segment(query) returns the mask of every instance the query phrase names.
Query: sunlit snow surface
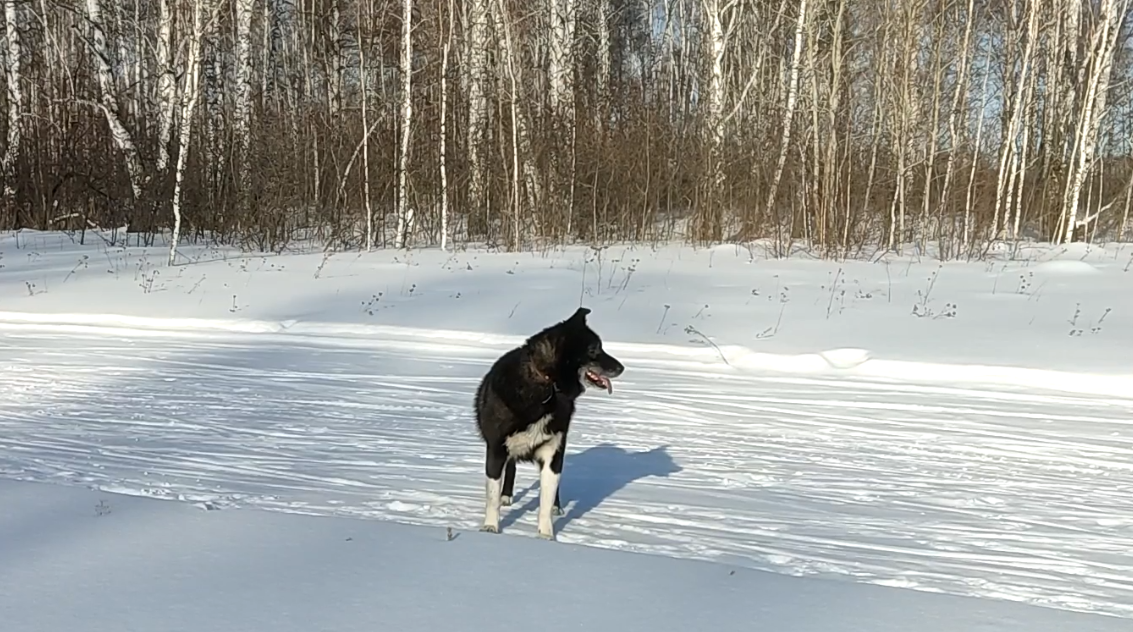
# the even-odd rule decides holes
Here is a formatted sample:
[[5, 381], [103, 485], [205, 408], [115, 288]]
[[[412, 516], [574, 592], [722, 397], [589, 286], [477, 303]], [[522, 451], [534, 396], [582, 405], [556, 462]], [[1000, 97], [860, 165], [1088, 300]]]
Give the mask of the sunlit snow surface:
[[[94, 577], [46, 579], [64, 558], [135, 574], [153, 554], [154, 573], [170, 568], [169, 595], [191, 578], [197, 591], [223, 590], [222, 568], [201, 568], [200, 556], [240, 568], [242, 585], [261, 580], [307, 604], [318, 595], [281, 577], [334, 574], [337, 567], [384, 585], [400, 581], [380, 566], [387, 536], [428, 557], [470, 587], [462, 600], [494, 586], [495, 607], [480, 604], [494, 629], [520, 601], [600, 601], [641, 563], [669, 576], [660, 596], [637, 586], [632, 593], [652, 615], [685, 602], [688, 611], [658, 617], [673, 629], [706, 624], [695, 614], [729, 582], [753, 582], [721, 620], [781, 613], [792, 590], [860, 603], [864, 583], [1133, 617], [1133, 248], [1034, 248], [989, 262], [943, 264], [889, 256], [885, 263], [768, 260], [734, 247], [569, 249], [537, 254], [432, 251], [244, 256], [228, 251], [189, 249], [194, 264], [164, 267], [164, 248], [110, 248], [89, 235], [84, 247], [59, 234], [25, 233], [0, 239], [0, 478], [97, 488], [90, 499], [39, 485], [8, 484], [0, 528], [0, 615], [15, 613], [25, 629], [102, 629], [97, 613], [77, 628], [34, 623], [118, 590], [113, 582], [89, 593]], [[581, 299], [608, 349], [628, 367], [612, 393], [587, 393], [572, 427], [562, 491], [566, 515], [556, 521], [559, 545], [508, 538], [535, 536], [536, 471], [520, 466], [515, 504], [504, 512], [502, 537], [476, 533], [483, 506], [482, 450], [471, 421], [471, 397], [477, 381], [495, 357], [541, 327], [570, 315]], [[775, 630], [934, 629], [897, 601], [943, 597], [898, 590], [867, 593], [871, 600], [894, 600], [873, 619], [789, 620]], [[993, 610], [969, 627], [944, 624], [940, 629], [1103, 629], [1119, 619], [1085, 619], [1059, 627], [1046, 609]], [[575, 544], [588, 545], [587, 558], [539, 593], [540, 566], [559, 569]], [[729, 575], [736, 568], [837, 579], [792, 589], [768, 575]], [[721, 562], [726, 566], [615, 556], [596, 547]], [[141, 517], [94, 515], [99, 497], [138, 508]], [[242, 629], [307, 629], [277, 612]], [[369, 520], [316, 521], [233, 509], [242, 507]], [[329, 563], [307, 538], [320, 538], [323, 524], [340, 562]], [[366, 566], [336, 537], [345, 532], [369, 545]], [[399, 587], [425, 611], [435, 598], [423, 573], [420, 594]], [[915, 602], [948, 614], [980, 602]], [[181, 500], [185, 509], [121, 498], [120, 494]], [[241, 538], [264, 538], [258, 554], [242, 559]], [[501, 582], [509, 570], [525, 590], [514, 597]], [[708, 588], [681, 577], [727, 576]], [[193, 562], [167, 566], [179, 546]], [[27, 608], [38, 598], [56, 602], [39, 614]], [[131, 549], [116, 561], [98, 546]], [[59, 501], [35, 515], [39, 495]], [[490, 564], [500, 580], [481, 578], [480, 564]], [[153, 543], [150, 552], [128, 545], [136, 538]], [[435, 527], [417, 531], [377, 519]], [[445, 543], [444, 528], [469, 532]]]

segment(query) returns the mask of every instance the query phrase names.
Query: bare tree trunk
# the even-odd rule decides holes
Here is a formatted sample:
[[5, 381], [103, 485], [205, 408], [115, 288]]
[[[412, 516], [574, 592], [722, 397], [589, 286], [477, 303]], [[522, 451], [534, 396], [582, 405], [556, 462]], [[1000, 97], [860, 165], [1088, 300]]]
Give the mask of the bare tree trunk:
[[[1013, 239], [1018, 240], [1022, 226], [1021, 222], [1023, 193], [1026, 188], [1026, 180], [1028, 153], [1030, 146], [1030, 132], [1035, 125], [1035, 121], [1031, 113], [1032, 96], [1037, 82], [1037, 72], [1033, 70], [1028, 74], [1027, 80], [1023, 87], [1022, 110], [1020, 129], [1021, 133], [1020, 148], [1017, 158], [1018, 167], [1016, 177], [1018, 183], [1013, 183], [1014, 191], [1014, 210], [1013, 225], [1009, 228], [1007, 224], [1007, 218], [1011, 213], [1010, 205], [1005, 214], [1005, 228]], [[1037, 19], [1029, 26], [1028, 37], [1038, 39]]]
[[[972, 151], [971, 165], [964, 209], [963, 230], [961, 242], [961, 249], [966, 255], [970, 255], [970, 242], [972, 227], [972, 206], [976, 173], [979, 160], [980, 145], [984, 128], [984, 123], [987, 109], [986, 98], [981, 98], [980, 114], [977, 123], [976, 134]], [[987, 94], [987, 89], [992, 70], [985, 67], [983, 80], [980, 92], [981, 96]]]
[[447, 80], [449, 65], [449, 53], [455, 29], [455, 0], [448, 0], [448, 32], [442, 46], [442, 62], [440, 82], [441, 99], [439, 145], [439, 172], [441, 188], [440, 229], [440, 248], [447, 251], [449, 226], [449, 197], [447, 173], [446, 154], [447, 146], [446, 142], [448, 105], [449, 95]]
[[571, 79], [573, 68], [573, 48], [576, 19], [576, 4], [578, 0], [549, 0], [550, 8], [548, 19], [550, 23], [548, 73], [552, 110], [559, 120], [570, 120], [573, 103]]
[[517, 62], [516, 48], [513, 44], [511, 25], [504, 0], [497, 0], [496, 11], [492, 12], [496, 30], [503, 37], [497, 37], [501, 61], [505, 64], [510, 88], [510, 112], [512, 128], [513, 192], [513, 207], [515, 223], [513, 227], [513, 247], [518, 248], [521, 241], [521, 218], [520, 177], [526, 186], [528, 207], [532, 209], [538, 208], [541, 197], [536, 171], [531, 159], [530, 139], [525, 119], [518, 109], [518, 101], [522, 97], [521, 90], [522, 85]]
[[181, 124], [179, 138], [179, 148], [175, 173], [174, 191], [172, 204], [174, 219], [174, 224], [168, 260], [168, 265], [174, 265], [182, 223], [181, 200], [185, 171], [191, 138], [193, 113], [199, 94], [201, 58], [201, 42], [205, 28], [205, 0], [193, 0], [192, 8], [193, 22], [192, 31], [189, 37], [187, 54], [185, 60], [185, 72], [184, 83], [181, 93]]
[[247, 216], [251, 185], [251, 170], [249, 165], [251, 142], [252, 83], [253, 79], [251, 49], [252, 32], [251, 27], [255, 0], [235, 0], [235, 68], [236, 94], [233, 123], [233, 132], [237, 147], [235, 164], [238, 175], [237, 206], [237, 214], [241, 221], [247, 221]]
[[999, 165], [995, 207], [991, 235], [992, 240], [1000, 237], [1002, 217], [1002, 230], [1006, 229], [1009, 223], [1010, 202], [1013, 198], [1016, 175], [1015, 166], [1019, 163], [1016, 149], [1025, 106], [1025, 89], [1033, 55], [1034, 45], [1037, 38], [1037, 0], [1033, 0], [1027, 3], [1027, 26], [1025, 34], [1026, 41], [1022, 55], [1020, 74], [1015, 86], [1008, 125], [1004, 135]]
[[15, 0], [4, 0], [4, 16], [6, 47], [7, 130], [5, 151], [0, 166], [0, 176], [3, 180], [4, 205], [11, 217], [14, 225], [17, 221], [15, 210], [15, 181], [17, 174], [17, 163], [20, 153], [22, 137], [23, 98], [20, 83], [21, 79], [20, 62], [22, 51], [19, 28], [20, 23]]
[[[935, 16], [933, 27], [933, 47], [932, 72], [933, 82], [931, 96], [931, 118], [928, 130], [928, 145], [925, 158], [921, 216], [918, 245], [922, 252], [926, 250], [929, 237], [930, 222], [933, 187], [938, 146], [940, 118], [942, 109], [944, 70], [952, 64], [944, 60], [944, 45], [946, 26], [945, 14], [941, 12]], [[938, 238], [943, 226], [938, 224], [935, 228]], [[943, 199], [937, 199], [937, 204], [943, 207]]]
[[173, 25], [174, 19], [173, 0], [159, 0], [159, 30], [156, 45], [156, 61], [158, 76], [157, 102], [158, 130], [156, 161], [156, 171], [161, 174], [166, 171], [169, 160], [169, 145], [172, 134], [176, 96], [175, 73], [173, 54]]
[[511, 45], [510, 30], [504, 8], [503, 0], [497, 0], [496, 26], [502, 33], [502, 50], [508, 70], [511, 88], [510, 111], [512, 130], [512, 190], [513, 232], [512, 249], [517, 250], [521, 242], [520, 214], [520, 189], [519, 146], [520, 128], [516, 105], [518, 97], [518, 90]]
[[[783, 128], [779, 153], [771, 186], [768, 193], [764, 211], [766, 217], [771, 218], [776, 196], [790, 148], [791, 132], [791, 126], [798, 98], [799, 77], [807, 16], [807, 0], [798, 0], [798, 12], [795, 29], [793, 54], [791, 63], [789, 84], [787, 90], [787, 102], [783, 117]], [[782, 234], [782, 221], [776, 214], [775, 219], [777, 235], [777, 246], [781, 248], [784, 246]]]
[[1123, 214], [1121, 222], [1118, 228], [1117, 237], [1118, 242], [1124, 241], [1126, 229], [1128, 229], [1131, 205], [1133, 207], [1133, 173], [1131, 173], [1130, 178], [1127, 183], [1125, 189]]
[[[948, 125], [949, 133], [949, 150], [947, 155], [944, 178], [940, 198], [942, 207], [948, 203], [955, 170], [955, 159], [959, 153], [959, 135], [958, 131], [959, 123], [969, 92], [968, 80], [969, 61], [971, 54], [973, 26], [975, 22], [974, 10], [975, 0], [968, 0], [967, 9], [965, 16], [965, 29], [963, 38], [959, 44], [960, 52], [960, 60], [951, 105]], [[954, 241], [951, 247], [955, 248]], [[954, 235], [954, 229], [950, 234]]]
[[1076, 160], [1066, 188], [1062, 214], [1064, 221], [1061, 225], [1061, 242], [1068, 243], [1074, 239], [1074, 229], [1083, 225], [1096, 218], [1088, 217], [1080, 223], [1078, 219], [1079, 200], [1084, 182], [1093, 165], [1094, 154], [1097, 148], [1097, 137], [1101, 119], [1106, 115], [1106, 103], [1115, 52], [1129, 7], [1129, 0], [1101, 0], [1100, 22], [1091, 38], [1090, 54], [1083, 62], [1083, 66], [1089, 66], [1088, 83], [1078, 124], [1077, 142], [1075, 149]]
[[133, 137], [123, 124], [117, 99], [114, 76], [111, 69], [105, 36], [102, 25], [101, 0], [85, 0], [91, 34], [90, 45], [95, 64], [95, 70], [101, 97], [99, 105], [106, 117], [114, 142], [124, 156], [135, 202], [141, 201], [147, 182], [145, 174]]
[[321, 18], [315, 18], [315, 22], [320, 28], [326, 28], [329, 42], [329, 49], [326, 61], [327, 87], [327, 96], [330, 116], [336, 116], [340, 113], [343, 103], [343, 76], [344, 64], [341, 39], [342, 35], [340, 19], [340, 0], [330, 0], [330, 16], [329, 23], [324, 27]]
[[596, 123], [600, 129], [604, 125], [603, 121], [608, 114], [609, 98], [609, 86], [611, 75], [610, 40], [610, 29], [609, 25], [610, 9], [610, 0], [597, 0], [597, 23], [596, 27], [598, 31], [597, 56], [598, 75], [597, 80], [597, 109], [599, 119]]
[[468, 116], [466, 146], [469, 168], [468, 220], [483, 211], [486, 219], [487, 209], [486, 201], [485, 168], [481, 159], [488, 116], [486, 56], [488, 52], [488, 0], [466, 0], [466, 23], [464, 27], [464, 79], [466, 87]]
[[402, 44], [400, 64], [402, 100], [401, 107], [401, 136], [399, 154], [398, 177], [397, 230], [395, 238], [395, 247], [399, 249], [406, 246], [409, 233], [412, 229], [412, 220], [408, 206], [408, 188], [407, 178], [412, 116], [412, 95], [411, 88], [413, 47], [412, 42], [412, 16], [413, 0], [403, 0], [402, 27]]
[[275, 14], [273, 7], [275, 0], [263, 0], [261, 49], [260, 54], [260, 110], [266, 110], [268, 95], [273, 94], [278, 99], [273, 79], [278, 63], [273, 53]]
[[361, 93], [361, 114], [363, 134], [362, 144], [363, 180], [363, 199], [366, 216], [365, 227], [366, 232], [365, 247], [367, 252], [372, 251], [374, 234], [373, 225], [373, 211], [371, 203], [369, 147], [368, 139], [370, 131], [368, 116], [369, 88], [368, 83], [369, 69], [366, 62], [366, 53], [369, 43], [369, 38], [363, 38], [363, 24], [372, 23], [373, 12], [372, 0], [366, 3], [367, 11], [363, 21], [362, 2], [357, 2], [358, 16], [357, 36], [359, 51], [359, 70]]
[[726, 183], [723, 167], [722, 147], [724, 135], [723, 124], [723, 111], [725, 98], [724, 61], [726, 42], [723, 13], [735, 0], [702, 0], [703, 19], [706, 23], [707, 37], [708, 77], [705, 104], [704, 124], [708, 137], [710, 192], [705, 211], [698, 214], [701, 219], [698, 235], [701, 239], [712, 241], [720, 238], [722, 209], [720, 208]]
[[147, 37], [148, 33], [144, 27], [141, 8], [142, 0], [133, 0], [134, 9], [133, 16], [133, 30], [134, 36], [133, 45], [132, 66], [134, 89], [133, 101], [135, 105], [135, 119], [148, 119], [150, 114], [148, 88], [148, 78], [146, 72], [146, 51], [148, 46]]
[[896, 131], [893, 136], [893, 152], [896, 156], [896, 184], [890, 207], [890, 221], [887, 248], [900, 254], [907, 238], [906, 229], [908, 183], [910, 167], [910, 155], [914, 153], [916, 144], [914, 134], [918, 121], [919, 91], [915, 82], [918, 68], [917, 46], [920, 39], [919, 13], [924, 9], [920, 1], [902, 6], [901, 19], [902, 32], [900, 53], [901, 83], [894, 97]]

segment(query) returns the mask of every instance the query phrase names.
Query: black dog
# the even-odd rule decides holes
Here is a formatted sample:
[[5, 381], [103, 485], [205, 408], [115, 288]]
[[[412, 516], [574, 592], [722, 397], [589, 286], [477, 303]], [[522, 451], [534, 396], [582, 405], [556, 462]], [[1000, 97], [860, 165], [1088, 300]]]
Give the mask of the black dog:
[[575, 409], [575, 400], [591, 385], [613, 392], [610, 379], [618, 377], [625, 370], [621, 363], [603, 350], [601, 339], [586, 323], [587, 308], [580, 307], [571, 317], [528, 338], [523, 345], [504, 354], [491, 367], [478, 386], [475, 398], [476, 423], [486, 446], [486, 502], [483, 531], [499, 532], [500, 508], [505, 496], [509, 505], [513, 491], [516, 461], [535, 462], [540, 466], [540, 499], [538, 517], [539, 537], [553, 540], [552, 511], [561, 514], [558, 491], [570, 422]]

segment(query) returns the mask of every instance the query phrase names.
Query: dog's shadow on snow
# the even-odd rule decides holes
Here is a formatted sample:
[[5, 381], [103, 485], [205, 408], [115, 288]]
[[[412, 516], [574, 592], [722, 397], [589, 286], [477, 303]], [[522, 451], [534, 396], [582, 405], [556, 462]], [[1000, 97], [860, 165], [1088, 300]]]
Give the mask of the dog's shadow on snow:
[[[631, 452], [612, 444], [604, 443], [589, 448], [577, 454], [567, 454], [559, 492], [564, 515], [554, 517], [555, 531], [561, 531], [573, 521], [584, 516], [605, 500], [637, 480], [649, 477], [667, 477], [682, 470], [668, 453], [666, 445], [645, 451]], [[501, 528], [505, 528], [529, 512], [537, 512], [539, 501], [539, 485], [537, 479], [537, 469], [528, 464], [520, 464], [516, 479], [534, 474], [537, 480], [521, 491], [517, 490], [512, 506], [501, 518]], [[525, 498], [526, 502], [521, 507], [516, 505]]]

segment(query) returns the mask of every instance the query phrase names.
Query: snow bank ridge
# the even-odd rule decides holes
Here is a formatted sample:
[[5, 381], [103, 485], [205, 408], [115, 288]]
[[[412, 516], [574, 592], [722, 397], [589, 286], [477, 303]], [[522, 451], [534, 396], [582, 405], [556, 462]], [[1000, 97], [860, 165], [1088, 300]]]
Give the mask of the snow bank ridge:
[[[949, 364], [890, 360], [872, 357], [867, 349], [832, 349], [800, 354], [763, 353], [739, 345], [697, 347], [659, 344], [609, 342], [608, 348], [629, 358], [645, 359], [653, 363], [691, 365], [700, 370], [774, 372], [817, 375], [830, 374], [886, 380], [965, 384], [1049, 390], [1077, 394], [1133, 399], [1133, 373], [1109, 374], [1059, 371], [1009, 366]], [[478, 349], [496, 352], [521, 343], [522, 336], [465, 331], [347, 323], [133, 316], [114, 314], [65, 313], [46, 314], [0, 311], [0, 328], [59, 331], [128, 330], [139, 336], [215, 337], [239, 334], [296, 336], [347, 343], [353, 346], [443, 348], [453, 352], [470, 352]]]

